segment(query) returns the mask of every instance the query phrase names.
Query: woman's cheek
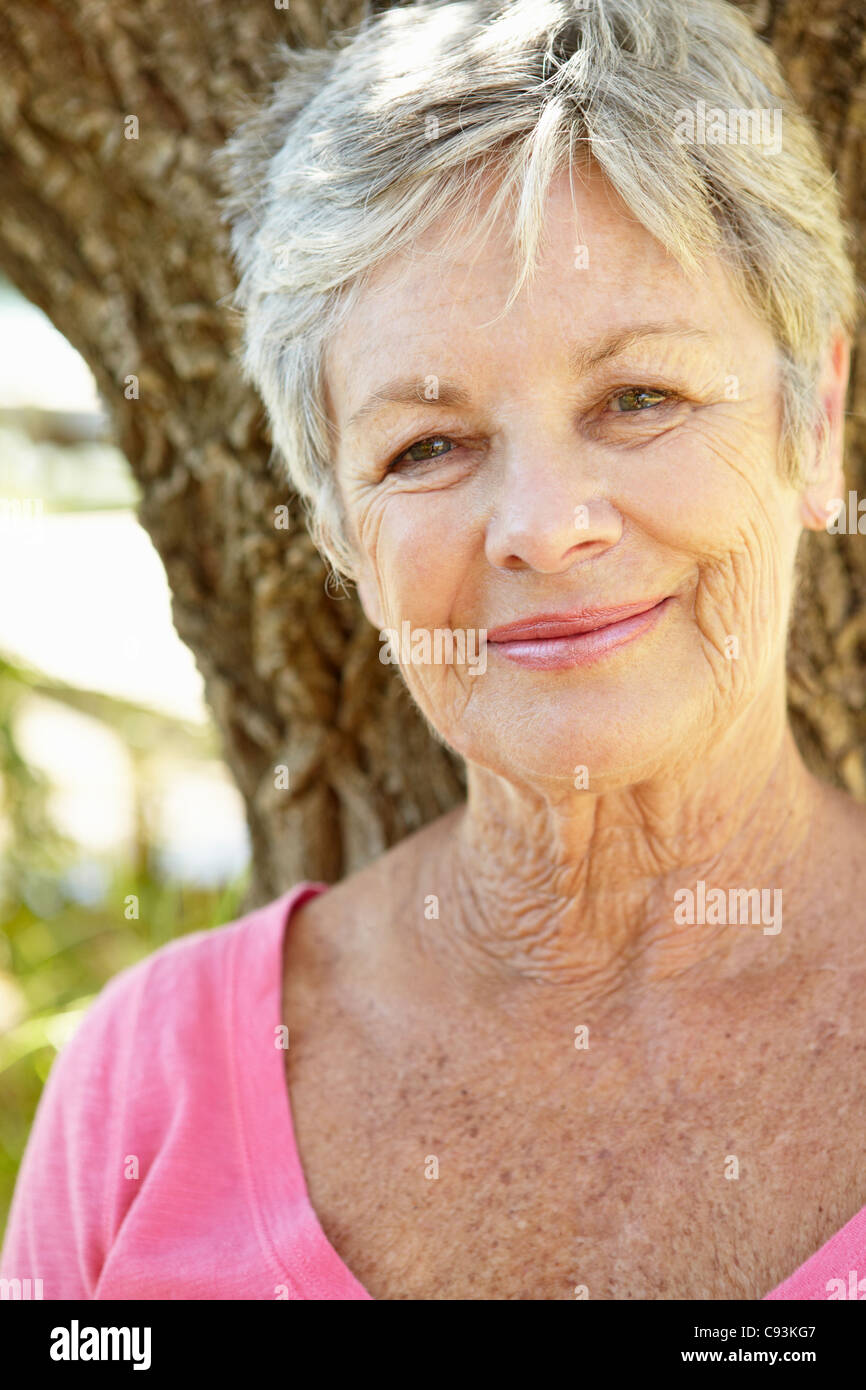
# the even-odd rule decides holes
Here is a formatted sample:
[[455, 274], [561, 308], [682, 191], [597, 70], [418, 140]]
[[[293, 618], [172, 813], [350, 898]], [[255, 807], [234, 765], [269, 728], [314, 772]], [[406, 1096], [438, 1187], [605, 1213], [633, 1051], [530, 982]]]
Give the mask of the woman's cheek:
[[454, 598], [471, 553], [471, 524], [451, 502], [445, 507], [431, 494], [412, 493], [390, 499], [385, 509], [379, 529], [375, 565], [384, 607], [389, 620], [413, 619], [420, 626], [447, 622], [451, 614]]
[[695, 621], [705, 655], [713, 672], [719, 697], [723, 703], [737, 705], [765, 682], [772, 667], [783, 664], [786, 637], [789, 578], [778, 537], [763, 517], [751, 516], [734, 539], [726, 556], [701, 563], [695, 601]]
[[722, 431], [696, 428], [665, 446], [663, 441], [633, 460], [638, 477], [630, 480], [628, 496], [613, 499], [635, 525], [661, 543], [698, 558], [720, 559], [743, 546], [742, 532], [771, 508], [776, 509], [775, 456], [771, 443], [760, 430], [754, 438], [746, 430]]

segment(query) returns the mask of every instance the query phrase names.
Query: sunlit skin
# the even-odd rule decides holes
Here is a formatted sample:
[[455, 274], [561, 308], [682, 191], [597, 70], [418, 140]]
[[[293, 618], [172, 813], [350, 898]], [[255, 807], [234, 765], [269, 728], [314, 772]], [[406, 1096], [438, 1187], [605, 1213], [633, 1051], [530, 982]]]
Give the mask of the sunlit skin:
[[[340, 1253], [375, 1297], [446, 1296], [568, 1297], [579, 1241], [583, 1278], [603, 1297], [761, 1297], [865, 1203], [855, 1135], [839, 1138], [832, 1183], [817, 1163], [816, 1106], [857, 1107], [859, 1071], [842, 1052], [802, 1073], [819, 1018], [855, 1049], [862, 1043], [846, 993], [866, 971], [856, 918], [865, 888], [862, 808], [806, 772], [786, 722], [785, 648], [800, 535], [824, 526], [830, 498], [841, 496], [842, 421], [849, 352], [841, 335], [830, 344], [820, 388], [832, 428], [828, 451], [809, 488], [795, 489], [779, 470], [780, 390], [773, 338], [712, 259], [691, 278], [626, 210], [601, 176], [575, 180], [575, 206], [566, 174], [552, 184], [537, 274], [503, 315], [515, 270], [504, 226], [470, 251], [456, 239], [440, 257], [441, 226], [379, 269], [331, 346], [326, 366], [336, 474], [356, 555], [359, 595], [374, 628], [487, 629], [532, 616], [670, 598], [650, 630], [588, 662], [555, 670], [520, 667], [490, 645], [484, 675], [458, 665], [405, 664], [401, 676], [432, 726], [467, 762], [468, 801], [299, 910], [286, 950], [284, 1014], [298, 1044], [286, 1058], [299, 1145], [313, 1204]], [[711, 886], [782, 890], [783, 929], [674, 923], [674, 893], [702, 880]], [[779, 1141], [760, 1185], [714, 1184], [731, 1144], [755, 1157]], [[418, 1155], [445, 1150], [462, 1179], [412, 1196]], [[686, 1182], [692, 1234], [713, 1231], [704, 1264], [676, 1233], [675, 1199]], [[415, 398], [361, 409], [395, 378], [407, 379]], [[484, 1225], [486, 1282], [479, 1287], [479, 1200], [491, 1203]], [[524, 1211], [534, 1247], [515, 1246], [514, 1210]], [[598, 1040], [582, 1055], [572, 1045], [580, 1023]], [[503, 1208], [496, 1173], [505, 1165], [511, 1185]], [[669, 1247], [664, 1269], [647, 1253], [661, 1240]], [[588, 248], [588, 266], [575, 267], [576, 246]], [[439, 399], [422, 398], [432, 376]]]
[[[502, 320], [513, 271], [505, 235], [463, 261], [414, 258], [383, 268], [332, 349], [328, 379], [339, 438], [336, 467], [359, 558], [359, 588], [367, 614], [376, 627], [487, 629], [522, 617], [674, 596], [654, 630], [587, 667], [554, 672], [517, 669], [489, 647], [487, 672], [473, 677], [466, 666], [408, 664], [402, 674], [428, 720], [468, 762], [469, 805], [437, 872], [473, 881], [471, 895], [456, 894], [464, 953], [482, 969], [493, 956], [504, 968], [570, 985], [600, 971], [607, 988], [610, 959], [650, 934], [656, 946], [645, 959], [653, 973], [685, 968], [708, 948], [706, 932], [672, 933], [664, 899], [709, 868], [722, 884], [773, 884], [808, 832], [819, 789], [807, 778], [785, 730], [785, 644], [796, 548], [803, 525], [827, 517], [822, 503], [841, 486], [832, 466], [807, 496], [798, 495], [778, 469], [779, 387], [773, 340], [712, 262], [698, 280], [689, 279], [598, 179], [579, 188], [577, 217], [566, 175], [554, 185], [538, 275]], [[353, 425], [347, 423], [375, 390], [398, 374], [423, 383], [435, 375], [441, 400], [385, 404]], [[826, 390], [838, 425], [845, 367], [843, 348]], [[639, 331], [642, 337], [591, 366], [591, 356]], [[441, 404], [451, 381], [468, 396], [466, 406]], [[574, 268], [577, 243], [588, 246], [589, 267]], [[575, 769], [587, 768], [588, 790], [575, 790]], [[435, 228], [417, 249], [436, 248]]]

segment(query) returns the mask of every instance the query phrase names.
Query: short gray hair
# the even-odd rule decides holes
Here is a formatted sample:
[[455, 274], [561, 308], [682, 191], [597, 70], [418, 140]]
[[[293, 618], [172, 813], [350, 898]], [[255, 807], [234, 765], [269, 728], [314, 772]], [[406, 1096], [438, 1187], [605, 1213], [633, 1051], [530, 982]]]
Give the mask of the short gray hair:
[[[792, 482], [802, 481], [803, 451], [810, 432], [827, 428], [815, 386], [833, 328], [852, 331], [858, 297], [836, 183], [769, 47], [755, 35], [746, 16], [722, 0], [424, 0], [373, 15], [320, 50], [280, 49], [281, 74], [268, 97], [218, 155], [227, 195], [223, 202], [240, 277], [235, 303], [244, 313], [243, 368], [266, 402], [274, 443], [304, 504], [314, 540], [335, 571], [354, 577], [355, 568], [334, 474], [324, 366], [327, 347], [376, 265], [408, 246], [437, 218], [470, 207], [488, 173], [498, 175], [496, 195], [473, 227], [481, 234], [504, 207], [512, 206], [517, 273], [509, 305], [534, 267], [550, 180], [573, 161], [594, 161], [636, 217], [688, 271], [707, 254], [719, 254], [749, 305], [769, 327], [778, 348], [782, 385], [781, 465]], [[687, 142], [676, 136], [678, 114], [703, 104], [741, 119], [751, 112], [782, 111], [783, 148], [770, 154], [753, 141]]]

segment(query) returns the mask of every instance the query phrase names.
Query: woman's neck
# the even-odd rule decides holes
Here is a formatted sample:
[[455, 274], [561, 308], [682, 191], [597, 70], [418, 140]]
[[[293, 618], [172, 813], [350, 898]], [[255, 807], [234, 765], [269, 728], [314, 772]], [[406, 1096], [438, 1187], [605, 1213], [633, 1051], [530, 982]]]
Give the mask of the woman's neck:
[[619, 791], [557, 798], [517, 786], [484, 769], [470, 768], [468, 803], [439, 842], [435, 877], [446, 889], [448, 911], [440, 933], [442, 948], [450, 953], [450, 968], [487, 990], [533, 981], [563, 987], [568, 997], [600, 997], [648, 982], [671, 980], [703, 962], [727, 971], [759, 952], [787, 950], [784, 910], [801, 917], [808, 903], [814, 827], [824, 789], [805, 769], [783, 716], [777, 729], [749, 727], [696, 766]]

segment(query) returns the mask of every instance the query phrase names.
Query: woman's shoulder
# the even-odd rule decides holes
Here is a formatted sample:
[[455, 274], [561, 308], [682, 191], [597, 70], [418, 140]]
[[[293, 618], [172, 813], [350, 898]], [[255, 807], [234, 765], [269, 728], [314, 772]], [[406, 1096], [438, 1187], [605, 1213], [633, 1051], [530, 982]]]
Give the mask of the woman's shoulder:
[[212, 1056], [215, 1036], [231, 1026], [229, 1011], [235, 998], [246, 988], [265, 994], [269, 985], [278, 983], [282, 930], [290, 910], [313, 886], [302, 883], [275, 899], [218, 926], [196, 930], [165, 944], [110, 978], [88, 1008], [54, 1065], [62, 1072], [84, 1067], [127, 1071], [134, 1062], [138, 1071], [152, 1071], [152, 1064], [162, 1058], [169, 1075], [179, 1057]]
[[203, 1161], [237, 1165], [232, 1128], [242, 1076], [256, 1095], [267, 1094], [274, 1049], [274, 1027], [279, 1025], [280, 952], [285, 919], [308, 885], [303, 885], [223, 925], [178, 937], [108, 980], [55, 1060], [42, 1093], [16, 1187], [3, 1258], [10, 1269], [45, 1277], [54, 1297], [92, 1297], [110, 1249], [134, 1203], [161, 1173], [161, 1201], [179, 1201], [176, 1178]]
[[40, 1101], [30, 1145], [52, 1146], [51, 1135], [78, 1136], [88, 1153], [122, 1111], [128, 1128], [156, 1136], [184, 1106], [194, 1111], [201, 1098], [220, 1096], [229, 1086], [233, 1059], [240, 1049], [252, 1064], [266, 1049], [250, 1046], [250, 1035], [269, 1028], [279, 1015], [280, 963], [284, 919], [311, 886], [300, 884], [282, 896], [223, 925], [202, 929], [171, 941], [108, 979], [53, 1062]]

